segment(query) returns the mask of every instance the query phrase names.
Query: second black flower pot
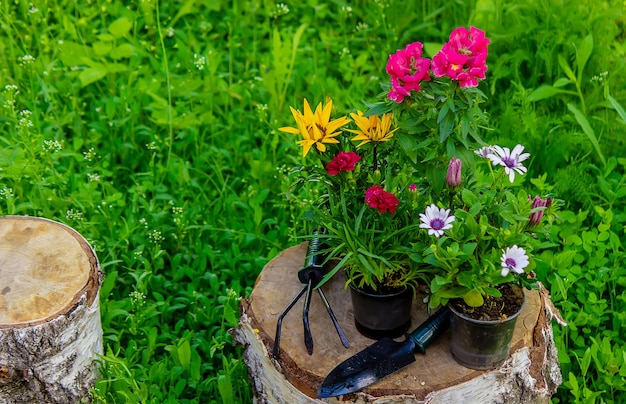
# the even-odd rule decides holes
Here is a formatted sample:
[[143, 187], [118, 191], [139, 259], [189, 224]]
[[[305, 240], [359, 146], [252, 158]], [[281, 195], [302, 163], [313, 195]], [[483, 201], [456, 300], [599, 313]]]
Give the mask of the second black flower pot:
[[409, 288], [405, 288], [396, 292], [387, 294], [379, 294], [375, 292], [368, 292], [357, 288], [350, 284], [350, 288], [353, 308], [355, 324], [358, 331], [366, 337], [374, 339], [380, 339], [384, 337], [395, 338], [403, 335], [409, 329], [411, 322], [411, 316], [413, 297], [413, 291]]
[[466, 316], [456, 310], [453, 304], [449, 304], [451, 311], [450, 324], [451, 336], [450, 345], [452, 354], [456, 361], [466, 367], [479, 370], [493, 369], [499, 366], [506, 360], [517, 319], [523, 308], [523, 302], [518, 311], [503, 320], [487, 321], [477, 320]]

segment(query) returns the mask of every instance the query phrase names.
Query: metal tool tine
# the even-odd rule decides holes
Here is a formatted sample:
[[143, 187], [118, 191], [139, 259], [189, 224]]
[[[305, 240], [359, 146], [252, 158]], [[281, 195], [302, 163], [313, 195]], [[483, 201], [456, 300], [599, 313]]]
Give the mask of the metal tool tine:
[[349, 349], [350, 345], [349, 342], [338, 322], [332, 310], [330, 305], [325, 296], [325, 295], [320, 287], [317, 290], [324, 304], [336, 330], [344, 347]]
[[309, 286], [305, 286], [291, 302], [278, 318], [277, 323], [275, 339], [274, 338], [273, 357], [278, 358], [280, 350], [280, 340], [282, 324], [283, 319], [295, 304], [302, 296]]
[[313, 279], [309, 278], [306, 288], [307, 292], [305, 297], [305, 301], [303, 309], [303, 315], [304, 337], [304, 341], [308, 354], [312, 356], [313, 350], [313, 340], [310, 328], [309, 319], [308, 317], [311, 297], [312, 292], [313, 288]]

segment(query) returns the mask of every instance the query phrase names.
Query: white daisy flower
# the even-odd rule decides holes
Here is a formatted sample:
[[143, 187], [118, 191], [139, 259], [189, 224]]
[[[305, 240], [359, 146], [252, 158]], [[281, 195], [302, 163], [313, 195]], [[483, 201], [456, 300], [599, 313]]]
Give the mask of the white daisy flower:
[[522, 153], [525, 147], [519, 144], [517, 144], [511, 152], [508, 147], [503, 148], [499, 146], [493, 146], [493, 152], [487, 156], [494, 165], [500, 165], [504, 167], [506, 174], [508, 174], [510, 182], [513, 182], [515, 177], [515, 172], [523, 174], [528, 170], [520, 163], [530, 157], [530, 153]]
[[501, 275], [504, 277], [508, 275], [509, 271], [512, 271], [519, 274], [524, 274], [524, 269], [529, 265], [529, 260], [524, 249], [515, 245], [510, 247], [503, 251], [503, 255], [501, 256], [501, 260], [502, 270]]
[[428, 234], [438, 237], [442, 236], [445, 230], [452, 228], [452, 223], [455, 219], [455, 216], [450, 216], [450, 210], [448, 209], [439, 208], [434, 204], [427, 207], [425, 213], [419, 215], [421, 221], [420, 228], [428, 229]]
[[474, 151], [474, 153], [483, 158], [489, 158], [489, 155], [493, 153], [493, 146], [486, 146]]

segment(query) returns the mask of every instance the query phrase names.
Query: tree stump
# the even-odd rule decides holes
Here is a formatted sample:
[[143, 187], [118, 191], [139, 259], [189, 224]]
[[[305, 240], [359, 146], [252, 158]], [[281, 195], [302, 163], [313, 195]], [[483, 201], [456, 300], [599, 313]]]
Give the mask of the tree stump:
[[89, 390], [94, 386], [97, 376], [96, 355], [102, 353], [102, 334], [98, 295], [102, 275], [96, 255], [81, 235], [67, 226], [45, 219], [14, 216], [0, 217], [0, 403], [74, 403], [82, 400], [89, 401]]
[[[562, 381], [550, 320], [559, 314], [552, 305], [546, 290], [526, 291], [526, 304], [517, 322], [508, 359], [501, 367], [490, 371], [478, 371], [463, 367], [454, 360], [449, 349], [449, 330], [428, 347], [425, 354], [415, 354], [416, 362], [359, 392], [338, 398], [320, 400], [314, 398], [323, 379], [336, 365], [375, 342], [359, 334], [354, 324], [349, 291], [344, 289], [344, 282], [337, 276], [323, 286], [324, 292], [351, 345], [348, 349], [343, 347], [321, 300], [317, 294], [312, 295], [309, 315], [314, 342], [314, 351], [311, 356], [307, 355], [303, 340], [302, 307], [304, 298], [298, 302], [283, 320], [280, 355], [277, 359], [272, 356], [277, 318], [303, 286], [298, 280], [297, 272], [304, 262], [307, 247], [305, 243], [287, 249], [268, 263], [259, 276], [249, 299], [242, 302], [242, 312], [239, 325], [233, 332], [237, 342], [246, 346], [244, 357], [257, 399], [261, 403], [315, 403], [332, 402], [359, 403], [524, 403], [547, 403]], [[413, 311], [411, 331], [427, 318], [426, 306], [419, 295]]]

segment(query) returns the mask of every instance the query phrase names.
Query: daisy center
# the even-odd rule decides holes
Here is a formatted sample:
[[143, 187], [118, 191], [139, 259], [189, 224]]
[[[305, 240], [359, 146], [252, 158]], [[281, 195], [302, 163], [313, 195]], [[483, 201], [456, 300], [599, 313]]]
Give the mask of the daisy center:
[[504, 157], [503, 156], [502, 161], [506, 166], [510, 168], [514, 168], [516, 165], [516, 159], [515, 159], [511, 157]]
[[445, 221], [439, 218], [434, 218], [430, 223], [430, 227], [434, 230], [441, 230], [445, 225]]
[[515, 260], [511, 258], [507, 258], [505, 261], [505, 265], [510, 269], [512, 269], [516, 267], [516, 262]]

